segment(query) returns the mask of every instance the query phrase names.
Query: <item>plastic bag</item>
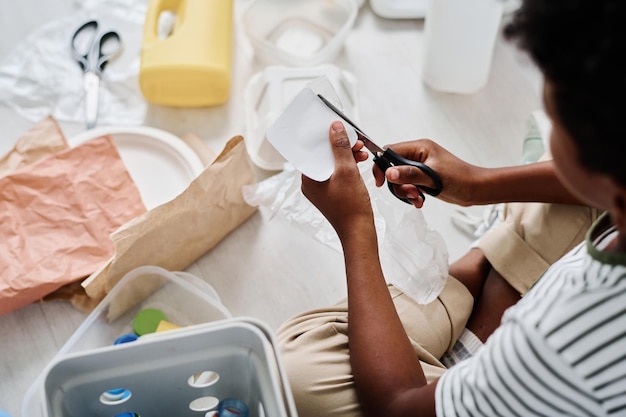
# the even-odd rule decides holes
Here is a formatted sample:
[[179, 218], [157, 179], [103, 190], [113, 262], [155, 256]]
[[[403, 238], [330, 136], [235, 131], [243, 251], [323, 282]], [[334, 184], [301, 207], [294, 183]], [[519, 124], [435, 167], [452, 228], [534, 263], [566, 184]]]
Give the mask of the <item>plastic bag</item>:
[[[442, 236], [436, 231], [429, 228], [421, 211], [395, 198], [385, 186], [380, 188], [375, 187], [373, 177], [366, 163], [361, 165], [362, 174], [371, 197], [378, 240], [381, 265], [387, 280], [420, 304], [426, 304], [434, 300], [444, 287], [448, 273], [448, 251]], [[256, 184], [243, 187], [244, 198], [249, 205], [268, 208], [273, 216], [282, 216], [309, 235], [341, 253], [342, 248], [334, 229], [313, 204], [308, 201], [301, 191], [301, 174], [291, 164], [286, 163], [283, 171]]]

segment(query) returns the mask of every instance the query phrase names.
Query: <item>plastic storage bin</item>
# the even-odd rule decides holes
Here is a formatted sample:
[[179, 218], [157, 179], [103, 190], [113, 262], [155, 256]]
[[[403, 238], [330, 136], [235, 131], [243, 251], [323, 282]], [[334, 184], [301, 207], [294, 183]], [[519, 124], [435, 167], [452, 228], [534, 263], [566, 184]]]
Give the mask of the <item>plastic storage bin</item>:
[[254, 75], [247, 84], [244, 94], [245, 99], [246, 133], [244, 138], [249, 156], [255, 165], [266, 170], [281, 170], [286, 161], [268, 141], [265, 134], [267, 129], [278, 117], [290, 101], [308, 84], [321, 77], [326, 77], [340, 100], [344, 111], [352, 116], [358, 123], [358, 106], [356, 80], [352, 74], [332, 65], [320, 65], [313, 67], [298, 67], [268, 66], [261, 72]]
[[186, 272], [171, 272], [157, 266], [143, 266], [129, 271], [90, 314], [60, 350], [59, 355], [112, 345], [117, 337], [132, 332], [132, 320], [142, 309], [155, 308], [162, 310], [170, 322], [180, 326], [188, 326], [232, 317], [231, 313], [223, 306], [217, 292], [206, 282]]
[[[114, 416], [126, 413], [135, 413], [140, 416], [203, 416], [216, 408], [220, 400], [232, 398], [242, 401], [247, 405], [250, 417], [264, 416], [287, 417], [296, 415], [283, 393], [286, 382], [281, 379], [278, 362], [268, 335], [258, 323], [233, 319], [150, 336], [136, 342], [68, 355], [53, 363], [45, 374], [45, 415], [69, 417], [90, 416]], [[119, 399], [106, 395], [112, 391], [127, 393]]]
[[[273, 348], [272, 334], [259, 322], [249, 319], [235, 320], [223, 305], [214, 289], [204, 281], [186, 272], [171, 272], [155, 266], [143, 266], [130, 271], [113, 289], [79, 327], [27, 392], [23, 405], [23, 417], [115, 416], [127, 412], [135, 412], [144, 416], [159, 415], [204, 416], [208, 396], [214, 400], [229, 396], [245, 401], [250, 407], [250, 417], [266, 415], [295, 416], [289, 388], [282, 375], [280, 362]], [[157, 308], [164, 312], [168, 321], [183, 328], [142, 336], [135, 342], [113, 345], [117, 338], [132, 331], [132, 322], [137, 313], [148, 308]], [[128, 390], [125, 401], [101, 395], [112, 390]]]
[[354, 23], [359, 6], [355, 0], [256, 0], [243, 12], [242, 21], [247, 35], [259, 58], [269, 64], [282, 64], [300, 66], [312, 66], [330, 62], [337, 54]]

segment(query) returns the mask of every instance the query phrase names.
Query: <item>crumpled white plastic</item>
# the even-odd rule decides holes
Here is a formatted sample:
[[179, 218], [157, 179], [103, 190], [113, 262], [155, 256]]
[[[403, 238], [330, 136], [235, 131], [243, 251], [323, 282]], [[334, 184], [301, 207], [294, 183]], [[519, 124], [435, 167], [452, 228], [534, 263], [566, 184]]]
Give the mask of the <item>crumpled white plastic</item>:
[[73, 33], [85, 20], [94, 19], [99, 21], [102, 30], [113, 29], [119, 32], [124, 46], [121, 53], [108, 63], [101, 78], [98, 117], [98, 125], [140, 125], [145, 117], [147, 106], [139, 88], [138, 78], [143, 27], [147, 5], [147, 0], [87, 0], [81, 2], [76, 12], [61, 19], [50, 22], [31, 34], [23, 41], [16, 45], [6, 57], [0, 60], [0, 102], [14, 110], [27, 119], [35, 122], [51, 115], [58, 121], [85, 122], [85, 95], [83, 87], [83, 72], [71, 56], [70, 41]]
[[[379, 243], [380, 260], [386, 279], [420, 304], [426, 304], [432, 301], [439, 295], [445, 284], [448, 273], [448, 251], [444, 240], [438, 232], [429, 228], [421, 211], [395, 198], [385, 186], [377, 188], [368, 164], [361, 164], [360, 168], [371, 197]], [[312, 237], [338, 251], [342, 251], [340, 242], [332, 226], [301, 192], [301, 173], [290, 164], [286, 163], [283, 171], [256, 184], [244, 186], [243, 191], [244, 198], [248, 204], [267, 208], [273, 216], [282, 216]]]

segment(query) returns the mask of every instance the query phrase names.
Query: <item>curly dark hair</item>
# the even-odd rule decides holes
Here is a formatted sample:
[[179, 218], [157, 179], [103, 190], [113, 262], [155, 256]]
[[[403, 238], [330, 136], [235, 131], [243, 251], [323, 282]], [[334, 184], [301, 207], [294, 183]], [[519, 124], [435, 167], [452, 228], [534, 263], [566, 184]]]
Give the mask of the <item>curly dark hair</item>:
[[580, 162], [593, 171], [605, 173], [626, 186], [626, 164], [623, 158], [625, 147], [619, 144], [626, 141], [626, 28], [626, 0], [523, 0], [522, 5], [504, 26], [504, 35], [529, 54], [552, 87], [554, 110], [558, 119], [577, 145]]

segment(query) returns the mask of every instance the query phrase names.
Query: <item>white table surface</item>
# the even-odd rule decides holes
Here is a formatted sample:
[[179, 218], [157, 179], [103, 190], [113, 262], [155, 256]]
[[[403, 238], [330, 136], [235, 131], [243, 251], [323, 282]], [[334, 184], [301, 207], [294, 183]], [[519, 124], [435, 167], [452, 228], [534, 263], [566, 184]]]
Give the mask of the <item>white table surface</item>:
[[[377, 17], [367, 3], [360, 10], [355, 24], [338, 56], [332, 63], [352, 73], [357, 78], [361, 126], [372, 136], [389, 143], [421, 137], [433, 138], [460, 157], [476, 165], [499, 166], [520, 163], [523, 140], [531, 112], [541, 108], [540, 77], [534, 67], [514, 47], [499, 39], [495, 48], [489, 84], [474, 95], [458, 95], [439, 93], [424, 86], [420, 77], [420, 55], [423, 39], [423, 19], [394, 20]], [[327, 305], [345, 295], [344, 272], [341, 254], [297, 231], [288, 222], [270, 218], [269, 213], [264, 208], [188, 269], [214, 286], [225, 305], [233, 314], [258, 317], [274, 329], [286, 318], [305, 309]], [[21, 404], [25, 392], [44, 367], [85, 318], [85, 314], [62, 302], [35, 303], [0, 318], [0, 408], [15, 416], [21, 415]], [[242, 45], [242, 39], [235, 39], [232, 92], [229, 101], [222, 106], [189, 110], [150, 105], [144, 124], [171, 132], [179, 137], [193, 131], [212, 149], [219, 151], [230, 137], [245, 133], [243, 110], [243, 91], [249, 78], [265, 67]], [[51, 2], [20, 0], [20, 2], [0, 2], [0, 61], [30, 33], [46, 22], [72, 13], [81, 2], [69, 0]], [[454, 226], [450, 217], [459, 209], [430, 197], [423, 211], [429, 226], [443, 235], [452, 261], [463, 254], [472, 238]], [[18, 115], [4, 103], [0, 103], [0, 154], [8, 151], [18, 137], [36, 123]], [[84, 130], [83, 124], [60, 121], [63, 132], [69, 137]], [[469, 208], [464, 212], [480, 216], [484, 208]], [[250, 1], [235, 0], [235, 7], [240, 9]], [[258, 170], [259, 178], [265, 178], [273, 173]]]

